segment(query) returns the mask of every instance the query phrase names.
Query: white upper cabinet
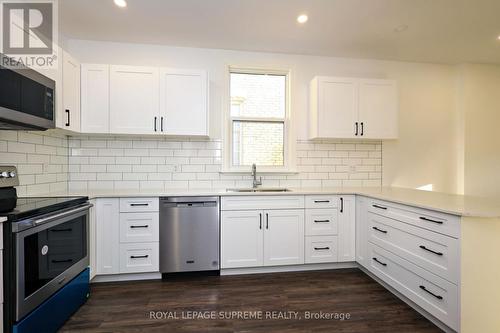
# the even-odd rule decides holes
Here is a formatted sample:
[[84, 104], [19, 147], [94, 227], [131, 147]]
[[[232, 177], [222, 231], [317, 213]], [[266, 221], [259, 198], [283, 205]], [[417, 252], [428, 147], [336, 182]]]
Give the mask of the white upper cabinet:
[[358, 89], [357, 80], [348, 78], [319, 77], [312, 81], [311, 86], [310, 106], [311, 112], [310, 130], [312, 138], [347, 138], [353, 136], [357, 119], [358, 101]]
[[109, 133], [109, 65], [97, 64], [81, 64], [81, 131], [85, 133]]
[[158, 68], [150, 67], [126, 66], [120, 66], [110, 65], [110, 133], [117, 134], [151, 134], [160, 133], [159, 112], [159, 72]]
[[162, 68], [160, 71], [160, 129], [162, 133], [172, 135], [181, 135], [208, 136], [208, 77], [206, 71], [194, 70], [183, 70]]
[[311, 139], [348, 138], [387, 139], [396, 139], [398, 135], [398, 99], [396, 82], [392, 80], [385, 80], [327, 77], [315, 77], [310, 83], [310, 126], [309, 130]]
[[364, 79], [359, 81], [359, 92], [360, 96], [359, 103], [359, 120], [363, 131], [361, 137], [371, 139], [393, 139], [398, 137], [398, 100], [396, 82], [392, 80], [386, 80]]
[[62, 114], [59, 116], [64, 120], [60, 123], [61, 128], [77, 132], [80, 132], [80, 63], [64, 50], [63, 52], [63, 66], [62, 70], [63, 80], [63, 87], [62, 91], [63, 97], [62, 104], [63, 102]]

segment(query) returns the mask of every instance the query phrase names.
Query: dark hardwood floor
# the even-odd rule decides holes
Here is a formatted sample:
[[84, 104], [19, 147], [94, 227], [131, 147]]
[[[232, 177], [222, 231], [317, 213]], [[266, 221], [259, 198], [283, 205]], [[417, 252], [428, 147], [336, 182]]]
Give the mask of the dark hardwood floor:
[[[90, 299], [62, 328], [60, 332], [371, 332], [412, 332], [441, 332], [437, 327], [377, 283], [358, 269], [344, 269], [323, 271], [213, 277], [197, 277], [183, 278], [161, 281], [151, 281], [93, 284]], [[217, 318], [221, 312], [246, 311], [258, 315], [258, 311], [262, 311], [263, 319], [181, 319], [188, 315], [188, 311], [213, 311]], [[306, 319], [307, 312], [316, 313], [340, 313], [351, 316], [346, 320], [325, 319]], [[289, 319], [281, 318], [276, 319], [266, 318], [266, 311], [297, 312], [297, 320], [292, 313]], [[180, 319], [161, 319], [158, 312], [175, 312]], [[157, 319], [151, 318], [151, 312], [155, 312]]]

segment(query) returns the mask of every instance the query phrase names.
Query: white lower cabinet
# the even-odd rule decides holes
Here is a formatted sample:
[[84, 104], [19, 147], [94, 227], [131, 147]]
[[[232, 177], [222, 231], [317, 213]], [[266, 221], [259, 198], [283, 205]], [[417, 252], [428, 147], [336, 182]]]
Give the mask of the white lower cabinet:
[[119, 225], [120, 221], [119, 204], [119, 199], [114, 198], [112, 199], [100, 199], [96, 200], [95, 212], [96, 216], [96, 258], [97, 274], [115, 274], [119, 273]]
[[385, 282], [411, 300], [453, 329], [458, 331], [459, 323], [459, 303], [458, 286], [427, 271], [422, 269], [418, 266], [370, 242], [368, 247], [371, 261], [369, 267], [370, 271]]
[[298, 210], [276, 210], [264, 211], [265, 217], [264, 242], [264, 265], [267, 266], [304, 264], [304, 210]]
[[147, 242], [145, 243], [124, 243], [120, 244], [120, 273], [156, 272], [159, 271], [159, 242]]
[[221, 214], [221, 264], [222, 268], [253, 267], [263, 266], [263, 253], [264, 249], [263, 244], [262, 215], [262, 211], [257, 211], [251, 210], [249, 211], [223, 211]]
[[234, 268], [304, 264], [304, 209], [293, 209], [291, 210], [257, 210], [235, 211], [223, 211], [221, 215], [221, 250], [222, 268]]
[[369, 264], [368, 253], [368, 203], [366, 197], [356, 196], [356, 237], [355, 244], [356, 262], [367, 268]]
[[348, 195], [346, 196], [341, 196], [339, 199], [340, 202], [338, 227], [339, 243], [338, 262], [344, 262], [355, 261], [356, 224], [355, 195]]
[[318, 263], [326, 263], [337, 262], [338, 258], [338, 236], [305, 236], [305, 264]]
[[159, 212], [131, 212], [123, 206], [123, 199], [113, 198], [100, 198], [95, 200], [95, 251], [96, 275], [102, 275], [128, 273], [157, 272], [159, 268]]
[[460, 258], [459, 219], [455, 216], [405, 205], [358, 196], [357, 203], [356, 257], [358, 262], [376, 276], [446, 325], [455, 331], [459, 331], [460, 303], [459, 291], [460, 279]]

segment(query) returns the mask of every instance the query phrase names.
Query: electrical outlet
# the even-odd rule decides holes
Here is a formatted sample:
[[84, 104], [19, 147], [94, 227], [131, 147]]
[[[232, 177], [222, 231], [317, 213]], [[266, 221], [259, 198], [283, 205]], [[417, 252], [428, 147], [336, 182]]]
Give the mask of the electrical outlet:
[[353, 173], [356, 172], [356, 166], [354, 165], [350, 165], [349, 168], [349, 172]]
[[181, 166], [179, 165], [175, 165], [174, 168], [175, 173], [176, 172], [180, 172], [181, 170]]

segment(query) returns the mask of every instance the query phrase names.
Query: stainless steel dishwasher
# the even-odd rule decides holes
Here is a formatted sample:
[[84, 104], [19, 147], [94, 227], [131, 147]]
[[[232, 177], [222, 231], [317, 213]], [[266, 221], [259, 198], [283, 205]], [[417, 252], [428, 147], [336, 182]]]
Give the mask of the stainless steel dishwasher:
[[160, 269], [161, 273], [170, 273], [204, 271], [219, 271], [220, 249], [219, 197], [160, 197]]

